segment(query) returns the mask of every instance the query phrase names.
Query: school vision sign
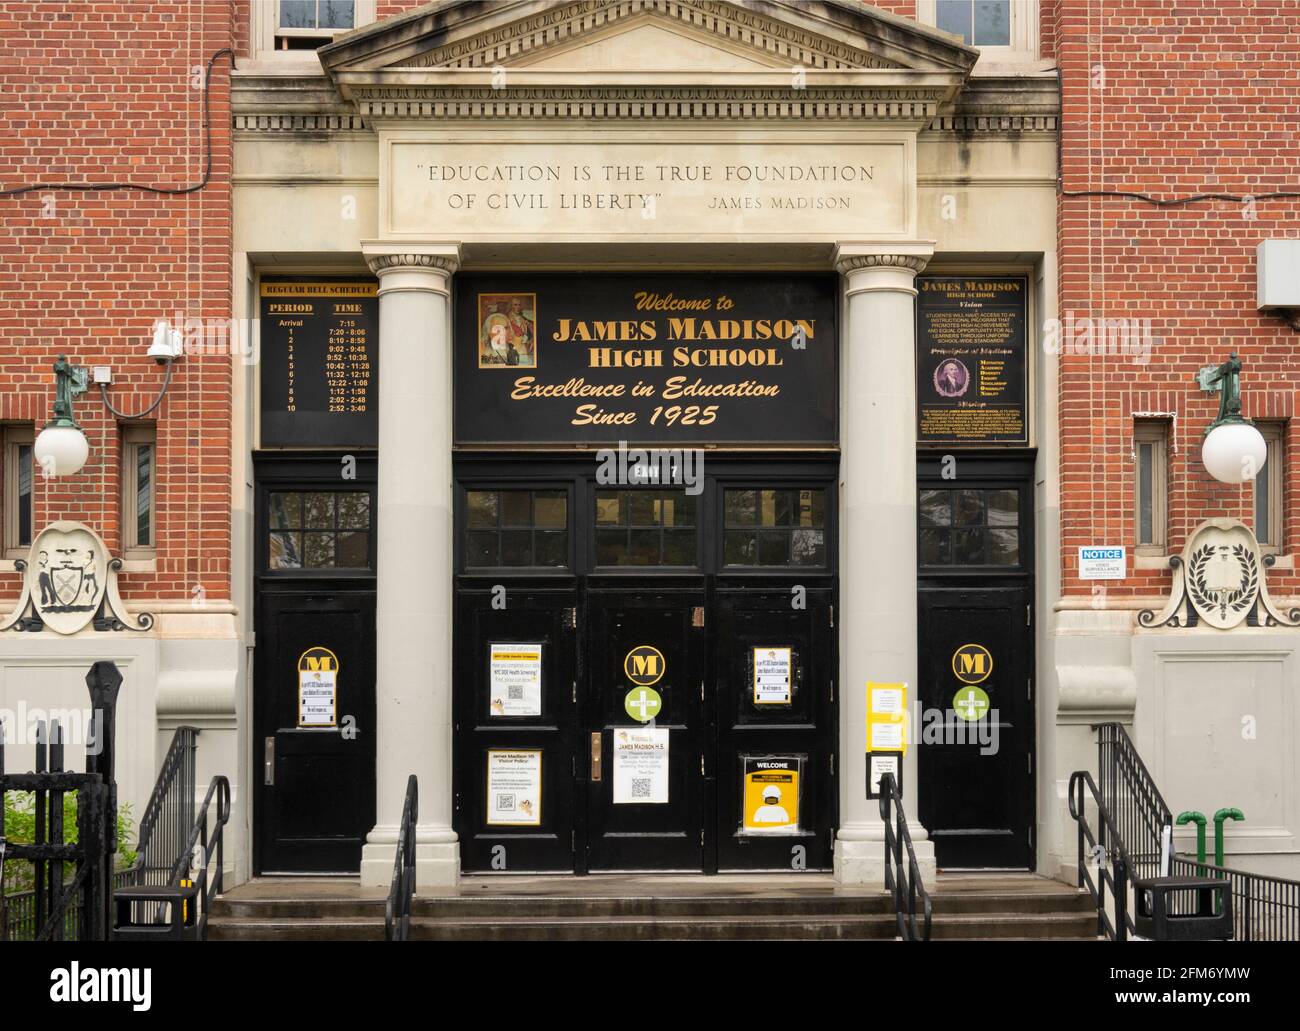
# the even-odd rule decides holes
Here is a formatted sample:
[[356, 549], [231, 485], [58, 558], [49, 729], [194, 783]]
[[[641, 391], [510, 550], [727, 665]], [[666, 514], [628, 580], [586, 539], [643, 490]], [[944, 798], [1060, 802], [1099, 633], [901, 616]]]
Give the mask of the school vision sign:
[[621, 275], [462, 276], [457, 279], [455, 427], [459, 444], [521, 444], [686, 441], [734, 444], [835, 444], [836, 438], [836, 281], [831, 276]]

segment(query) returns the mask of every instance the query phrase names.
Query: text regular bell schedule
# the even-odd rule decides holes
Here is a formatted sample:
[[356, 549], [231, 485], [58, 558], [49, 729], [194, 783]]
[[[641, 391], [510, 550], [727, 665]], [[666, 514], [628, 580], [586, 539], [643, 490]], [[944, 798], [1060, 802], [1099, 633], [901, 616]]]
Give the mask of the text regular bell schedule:
[[373, 446], [377, 444], [377, 353], [378, 311], [377, 284], [364, 280], [277, 278], [263, 280], [260, 291], [261, 389], [261, 439], [263, 446]]

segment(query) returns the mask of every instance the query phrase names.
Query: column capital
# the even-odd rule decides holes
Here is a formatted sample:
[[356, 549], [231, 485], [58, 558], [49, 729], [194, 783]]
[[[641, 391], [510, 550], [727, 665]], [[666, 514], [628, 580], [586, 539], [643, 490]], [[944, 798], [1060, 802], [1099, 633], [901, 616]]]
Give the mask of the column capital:
[[[362, 243], [362, 251], [371, 270], [382, 279], [393, 273], [403, 273], [432, 274], [442, 281], [441, 286], [445, 291], [446, 285], [445, 280], [457, 271], [460, 265], [460, 245], [456, 243], [407, 243], [383, 241], [368, 241]], [[439, 289], [439, 285], [430, 285], [427, 289]]]
[[859, 242], [841, 242], [836, 245], [833, 260], [836, 271], [845, 274], [866, 270], [883, 269], [911, 272], [913, 276], [925, 268], [934, 252], [934, 241], [863, 241]]

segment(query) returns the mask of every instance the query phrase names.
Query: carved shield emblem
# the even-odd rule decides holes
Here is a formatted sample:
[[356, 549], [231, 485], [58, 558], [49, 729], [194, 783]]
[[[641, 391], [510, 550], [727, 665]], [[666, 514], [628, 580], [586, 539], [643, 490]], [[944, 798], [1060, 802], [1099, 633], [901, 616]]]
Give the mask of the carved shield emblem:
[[1255, 606], [1260, 591], [1261, 561], [1253, 534], [1243, 525], [1206, 523], [1190, 538], [1185, 554], [1187, 594], [1199, 617], [1208, 624], [1220, 629], [1228, 629], [1241, 623]]
[[108, 578], [108, 557], [102, 541], [93, 531], [81, 524], [61, 522], [49, 525], [33, 542], [26, 573], [32, 605], [42, 622], [50, 629], [63, 634], [76, 633], [90, 622], [103, 600]]

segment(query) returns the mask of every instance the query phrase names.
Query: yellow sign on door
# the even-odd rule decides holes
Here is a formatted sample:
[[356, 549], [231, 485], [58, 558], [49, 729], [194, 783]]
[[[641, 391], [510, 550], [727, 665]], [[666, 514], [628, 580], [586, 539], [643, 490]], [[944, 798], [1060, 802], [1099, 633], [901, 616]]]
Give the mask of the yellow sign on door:
[[744, 807], [742, 828], [745, 833], [774, 834], [788, 834], [799, 830], [800, 773], [801, 759], [797, 757], [765, 757], [745, 756], [744, 761]]

